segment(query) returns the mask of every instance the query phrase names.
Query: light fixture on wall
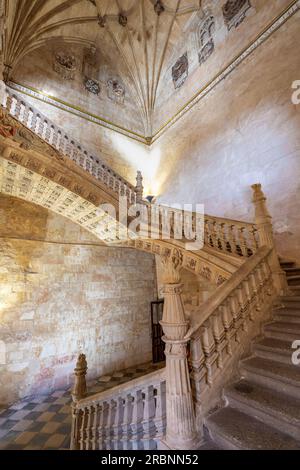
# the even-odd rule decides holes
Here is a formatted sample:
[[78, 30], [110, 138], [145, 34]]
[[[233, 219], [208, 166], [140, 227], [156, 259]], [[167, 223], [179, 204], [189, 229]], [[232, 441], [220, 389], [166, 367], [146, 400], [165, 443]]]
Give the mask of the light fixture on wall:
[[151, 204], [155, 198], [155, 196], [153, 195], [148, 195], [147, 197], [146, 195], [146, 200]]

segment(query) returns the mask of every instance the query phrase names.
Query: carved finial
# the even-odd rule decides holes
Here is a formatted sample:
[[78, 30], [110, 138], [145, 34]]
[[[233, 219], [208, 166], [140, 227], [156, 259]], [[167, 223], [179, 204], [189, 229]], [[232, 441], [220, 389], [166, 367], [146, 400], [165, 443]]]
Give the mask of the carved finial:
[[157, 0], [154, 6], [154, 10], [159, 17], [165, 10], [165, 9], [161, 1], [162, 0]]
[[126, 27], [128, 20], [126, 16], [124, 14], [120, 13], [119, 16], [119, 23], [122, 27]]
[[271, 217], [266, 206], [266, 201], [267, 199], [265, 195], [262, 190], [261, 184], [259, 183], [257, 184], [252, 185], [253, 193], [253, 202], [255, 206], [255, 216], [256, 224], [262, 223], [269, 222], [271, 221]]
[[141, 171], [137, 171], [136, 182], [135, 193], [136, 191], [136, 199], [137, 203], [138, 203], [142, 202], [143, 196], [143, 189], [144, 191], [143, 184], [143, 177]]
[[88, 367], [87, 366], [86, 356], [84, 354], [80, 354], [78, 357], [75, 369], [74, 370], [75, 378], [75, 382], [74, 387], [72, 391], [72, 395], [73, 401], [77, 401], [86, 396], [87, 392], [86, 379], [86, 375]]

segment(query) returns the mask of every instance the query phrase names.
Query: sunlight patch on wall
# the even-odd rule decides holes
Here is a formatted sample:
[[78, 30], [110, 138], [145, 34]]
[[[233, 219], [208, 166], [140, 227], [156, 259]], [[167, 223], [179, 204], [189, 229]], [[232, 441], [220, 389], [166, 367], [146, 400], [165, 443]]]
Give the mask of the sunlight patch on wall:
[[159, 146], [155, 146], [154, 148], [147, 148], [141, 144], [129, 140], [125, 137], [121, 135], [112, 135], [112, 143], [121, 156], [125, 160], [136, 170], [141, 170], [144, 180], [143, 182], [145, 195], [157, 195], [160, 188], [157, 180], [157, 176], [161, 160], [161, 152]]

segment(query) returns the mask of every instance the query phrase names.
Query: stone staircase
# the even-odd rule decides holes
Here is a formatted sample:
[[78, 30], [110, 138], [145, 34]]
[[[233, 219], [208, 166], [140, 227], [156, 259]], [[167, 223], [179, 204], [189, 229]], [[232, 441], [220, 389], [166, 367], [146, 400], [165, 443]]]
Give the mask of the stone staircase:
[[281, 260], [281, 265], [286, 273], [291, 294], [281, 298], [281, 304], [273, 311], [274, 321], [265, 325], [263, 338], [253, 344], [251, 357], [241, 361], [240, 366], [241, 379], [225, 388], [224, 395], [226, 406], [212, 413], [206, 420], [206, 427], [208, 431], [209, 439], [217, 448], [250, 450], [261, 449], [300, 449], [300, 366], [292, 365], [292, 342], [300, 338], [300, 269], [293, 262]]

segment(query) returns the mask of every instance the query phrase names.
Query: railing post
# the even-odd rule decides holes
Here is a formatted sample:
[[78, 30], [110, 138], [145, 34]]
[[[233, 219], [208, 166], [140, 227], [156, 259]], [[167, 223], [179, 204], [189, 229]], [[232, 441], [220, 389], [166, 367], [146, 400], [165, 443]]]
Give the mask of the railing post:
[[281, 295], [288, 291], [288, 287], [285, 273], [281, 268], [276, 250], [273, 233], [272, 218], [269, 213], [266, 204], [267, 199], [261, 188], [261, 184], [252, 184], [253, 194], [253, 201], [255, 208], [255, 223], [257, 227], [260, 246], [269, 246], [272, 250], [269, 261], [275, 289], [276, 289], [277, 293]]
[[143, 199], [143, 189], [144, 191], [143, 184], [143, 179], [141, 171], [137, 171], [136, 184], [135, 190], [136, 194], [136, 201], [137, 203], [141, 203]]
[[164, 306], [163, 317], [161, 324], [165, 335], [163, 339], [166, 345], [165, 349], [166, 361], [166, 414], [167, 418], [166, 435], [159, 445], [159, 449], [173, 449], [190, 450], [197, 449], [201, 439], [197, 432], [196, 427], [195, 413], [190, 380], [187, 357], [187, 347], [188, 339], [184, 339], [188, 330], [189, 324], [185, 317], [181, 295], [180, 272], [182, 265], [182, 259], [176, 249], [171, 256], [162, 256], [164, 291]]
[[72, 397], [74, 402], [76, 402], [86, 396], [87, 392], [86, 380], [87, 366], [86, 356], [84, 354], [80, 354], [77, 361], [76, 366], [74, 370], [75, 376], [75, 380], [74, 387], [71, 393], [72, 393]]

